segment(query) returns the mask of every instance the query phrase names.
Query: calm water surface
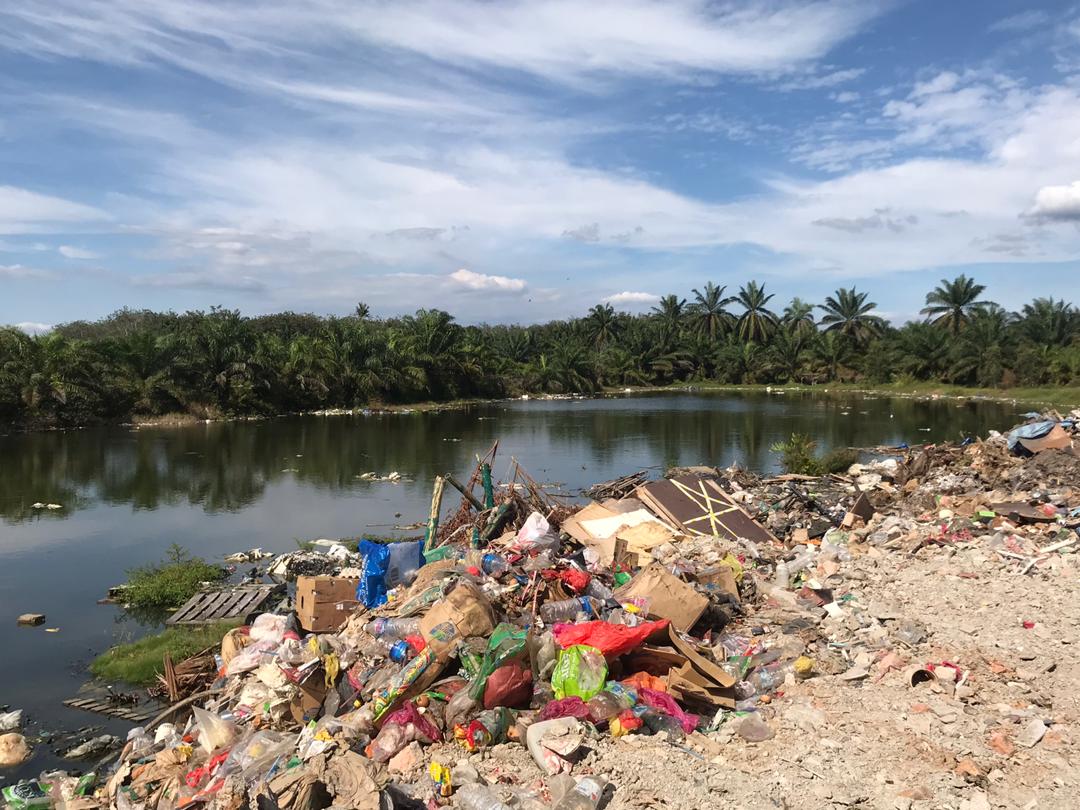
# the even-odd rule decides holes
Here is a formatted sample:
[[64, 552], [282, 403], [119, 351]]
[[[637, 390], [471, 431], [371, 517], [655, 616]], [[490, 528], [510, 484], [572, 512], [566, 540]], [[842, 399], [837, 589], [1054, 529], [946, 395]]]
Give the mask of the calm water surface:
[[[822, 448], [951, 440], [1013, 425], [1018, 409], [1006, 404], [754, 394], [639, 395], [598, 400], [496, 403], [443, 412], [345, 417], [307, 417], [155, 429], [102, 428], [68, 432], [0, 436], [0, 703], [23, 708], [32, 722], [30, 732], [101, 724], [122, 736], [128, 725], [60, 706], [85, 682], [87, 661], [110, 645], [149, 632], [115, 607], [95, 604], [129, 567], [161, 560], [172, 542], [210, 560], [257, 545], [276, 553], [295, 549], [297, 540], [391, 533], [389, 526], [423, 520], [429, 507], [432, 476], [442, 472], [467, 477], [476, 454], [501, 441], [494, 472], [503, 478], [512, 455], [539, 481], [560, 483], [567, 492], [641, 468], [703, 463], [724, 466], [736, 461], [758, 471], [775, 470], [777, 459], [768, 446], [798, 430], [816, 437]], [[36, 773], [56, 761], [43, 745], [29, 764], [0, 778]], [[415, 480], [398, 484], [363, 482], [358, 474], [397, 471]], [[47, 624], [37, 628], [16, 627], [14, 618], [25, 611], [47, 614]], [[64, 509], [49, 513], [30, 509], [35, 501], [61, 503]]]

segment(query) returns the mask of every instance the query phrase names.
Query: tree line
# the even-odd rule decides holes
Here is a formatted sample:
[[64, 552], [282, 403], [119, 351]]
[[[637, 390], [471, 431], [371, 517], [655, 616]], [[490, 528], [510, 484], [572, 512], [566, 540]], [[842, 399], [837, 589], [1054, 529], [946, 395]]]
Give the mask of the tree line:
[[816, 305], [795, 298], [780, 311], [764, 285], [751, 280], [729, 296], [727, 288], [710, 282], [687, 296], [665, 295], [649, 313], [630, 315], [604, 303], [592, 307], [584, 317], [526, 326], [458, 324], [448, 312], [429, 308], [408, 316], [377, 319], [363, 303], [346, 318], [288, 312], [252, 318], [224, 308], [180, 313], [123, 309], [100, 321], [64, 323], [44, 335], [30, 336], [14, 328], [0, 328], [0, 424], [63, 426], [179, 412], [205, 417], [278, 414], [323, 408], [543, 393], [594, 393], [604, 388], [712, 381], [731, 384], [861, 382], [872, 384], [927, 381], [986, 387], [1080, 385], [1080, 310], [1064, 300], [1037, 298], [1014, 312], [981, 297], [986, 287], [963, 275], [928, 292], [922, 318], [895, 329], [880, 316], [865, 292], [843, 287]]

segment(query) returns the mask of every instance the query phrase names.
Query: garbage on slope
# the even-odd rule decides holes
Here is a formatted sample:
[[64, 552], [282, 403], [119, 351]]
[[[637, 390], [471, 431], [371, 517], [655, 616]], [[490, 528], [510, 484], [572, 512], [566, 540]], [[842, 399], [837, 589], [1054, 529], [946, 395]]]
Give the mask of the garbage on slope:
[[[955, 724], [997, 662], [950, 658], [931, 645], [929, 619], [896, 593], [894, 602], [859, 597], [864, 561], [978, 553], [1004, 574], [1033, 578], [1075, 552], [1080, 522], [1080, 458], [1058, 447], [1018, 458], [1001, 435], [979, 443], [916, 448], [854, 466], [846, 476], [755, 476], [737, 469], [683, 472], [580, 508], [551, 495], [515, 464], [513, 479], [497, 488], [481, 462], [454, 515], [441, 520], [442, 478], [437, 483], [424, 543], [366, 544], [317, 572], [299, 574], [294, 611], [262, 614], [223, 641], [213, 682], [196, 700], [189, 720], [181, 708], [165, 723], [132, 730], [117, 764], [96, 797], [125, 810], [184, 807], [197, 802], [217, 807], [431, 807], [450, 802], [465, 808], [595, 808], [606, 794], [644, 790], [645, 776], [630, 776], [622, 763], [635, 761], [636, 739], [668, 748], [667, 760], [719, 761], [737, 743], [760, 747], [823, 725], [823, 713], [799, 697], [819, 683], [854, 697], [879, 682], [916, 690], [939, 722]], [[1036, 748], [1065, 730], [1050, 712], [1033, 703], [1011, 706], [987, 739], [988, 752]], [[977, 802], [985, 771], [963, 759], [951, 789]], [[274, 561], [276, 575], [295, 579], [307, 557], [300, 551]], [[808, 760], [801, 764], [811, 780], [827, 765]], [[670, 806], [702, 806], [700, 799], [671, 799]]]

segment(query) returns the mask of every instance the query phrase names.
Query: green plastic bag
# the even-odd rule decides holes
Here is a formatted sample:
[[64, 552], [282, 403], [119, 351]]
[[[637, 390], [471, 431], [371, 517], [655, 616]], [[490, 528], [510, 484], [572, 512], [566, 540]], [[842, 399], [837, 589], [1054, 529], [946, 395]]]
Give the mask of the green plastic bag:
[[571, 696], [579, 696], [583, 701], [587, 701], [602, 690], [607, 676], [607, 663], [602, 653], [596, 648], [585, 645], [573, 645], [561, 651], [552, 673], [551, 681], [556, 699], [562, 699]]
[[[488, 678], [497, 669], [508, 661], [521, 655], [524, 651], [528, 632], [505, 622], [497, 625], [488, 641], [487, 648], [469, 687], [470, 696], [477, 700], [482, 699]], [[470, 666], [475, 666], [474, 662], [470, 662]]]

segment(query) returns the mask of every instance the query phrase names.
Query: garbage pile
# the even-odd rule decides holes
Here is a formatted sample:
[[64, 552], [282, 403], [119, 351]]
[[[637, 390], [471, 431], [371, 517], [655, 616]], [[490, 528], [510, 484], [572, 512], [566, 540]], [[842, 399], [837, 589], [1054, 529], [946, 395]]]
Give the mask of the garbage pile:
[[[297, 574], [298, 553], [275, 560], [270, 569], [297, 580], [293, 610], [265, 613], [224, 637], [212, 686], [180, 703], [164, 722], [133, 729], [97, 800], [125, 810], [169, 810], [198, 803], [222, 808], [437, 807], [586, 810], [617, 798], [640, 740], [662, 748], [664, 761], [722, 762], [729, 745], [759, 746], [804, 724], [820, 729], [820, 711], [797, 699], [806, 689], [855, 690], [887, 679], [941, 700], [972, 701], [976, 677], [969, 662], [930, 657], [928, 616], [913, 616], [894, 601], [862, 598], [863, 563], [887, 557], [912, 561], [974, 548], [1016, 576], [1036, 576], [1075, 552], [1080, 536], [1080, 460], [1073, 451], [1077, 421], [1037, 415], [1054, 425], [958, 445], [906, 448], [856, 464], [844, 476], [756, 476], [740, 469], [684, 468], [654, 482], [634, 474], [592, 489], [607, 498], [576, 507], [551, 495], [515, 464], [513, 479], [499, 488], [491, 481], [490, 454], [464, 485], [449, 476], [437, 478], [425, 540], [386, 544], [363, 541], [356, 552], [332, 548], [331, 566]], [[1024, 735], [1042, 738], [1055, 721], [1035, 705], [1010, 716]], [[441, 522], [441, 502], [446, 483], [462, 493], [461, 508]], [[1060, 430], [1071, 440], [1033, 449], [1023, 443]], [[667, 806], [698, 806], [704, 795], [668, 796]], [[623, 807], [650, 803], [644, 795], [621, 799]], [[809, 779], [821, 773], [800, 759]]]

